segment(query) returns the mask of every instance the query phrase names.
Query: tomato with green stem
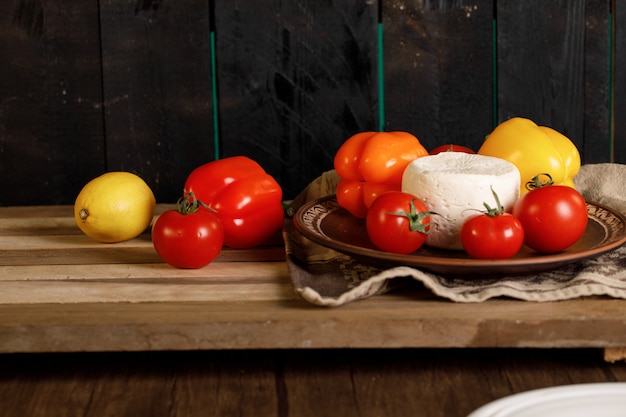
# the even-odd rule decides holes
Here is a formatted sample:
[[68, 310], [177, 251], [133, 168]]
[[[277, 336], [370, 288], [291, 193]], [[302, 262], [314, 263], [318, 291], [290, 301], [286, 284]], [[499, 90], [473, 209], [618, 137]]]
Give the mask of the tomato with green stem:
[[432, 213], [422, 201], [412, 194], [398, 191], [391, 191], [380, 195], [374, 200], [369, 209], [366, 218], [366, 230], [371, 241], [378, 249], [388, 252], [400, 254], [409, 254], [419, 249], [424, 243], [431, 226], [430, 222]]
[[[573, 245], [584, 235], [588, 222], [588, 212], [584, 197], [576, 190], [569, 186], [553, 184], [552, 177], [548, 174], [541, 174], [536, 176], [527, 184], [528, 192], [520, 197], [514, 204], [512, 212], [521, 221], [525, 231], [525, 244], [536, 251], [544, 253], [555, 253], [563, 251]], [[541, 175], [546, 176], [546, 181], [541, 182]]]
[[494, 209], [484, 202], [485, 211], [467, 218], [463, 223], [460, 234], [461, 241], [465, 250], [472, 258], [485, 259], [509, 259], [518, 253], [524, 242], [524, 230], [521, 221], [510, 213], [505, 212], [496, 192], [492, 190], [497, 205]]
[[157, 253], [163, 261], [177, 268], [192, 269], [201, 268], [211, 263], [220, 253], [224, 242], [224, 231], [221, 223], [211, 210], [202, 207], [202, 202], [196, 199], [192, 193], [188, 193], [178, 200], [176, 209], [168, 210], [159, 215], [153, 225], [151, 233], [153, 245]]

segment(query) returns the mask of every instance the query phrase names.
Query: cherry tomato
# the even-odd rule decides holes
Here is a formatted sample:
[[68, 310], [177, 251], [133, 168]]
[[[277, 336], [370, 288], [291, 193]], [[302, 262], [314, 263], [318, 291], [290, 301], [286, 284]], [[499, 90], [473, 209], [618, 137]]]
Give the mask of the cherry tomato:
[[503, 213], [492, 215], [483, 213], [472, 216], [465, 220], [462, 227], [460, 236], [464, 249], [471, 257], [481, 259], [505, 259], [510, 258], [517, 254], [523, 245], [524, 237], [524, 231], [521, 222], [515, 217], [509, 213]]
[[588, 221], [588, 214], [585, 200], [580, 193], [571, 187], [558, 185], [547, 185], [532, 190], [521, 196], [514, 205], [512, 212], [522, 223], [525, 234], [525, 244], [536, 251], [546, 253], [554, 253], [562, 251], [571, 246], [579, 240], [585, 232]]
[[209, 162], [194, 169], [187, 178], [184, 187], [185, 192], [193, 192], [197, 198], [215, 211], [224, 228], [224, 245], [234, 248], [248, 248], [257, 246], [264, 243], [281, 229], [284, 223], [284, 211], [282, 203], [282, 189], [273, 177], [266, 173], [264, 169], [255, 161], [245, 156], [233, 156]]
[[152, 240], [154, 248], [163, 261], [177, 268], [195, 269], [203, 267], [212, 262], [219, 254], [222, 248], [224, 240], [224, 232], [221, 222], [210, 210], [198, 206], [198, 201], [192, 201], [187, 195], [185, 199], [179, 200], [178, 209], [168, 210], [159, 215], [152, 227]]
[[497, 204], [495, 208], [490, 207], [486, 202], [483, 203], [486, 211], [466, 219], [461, 227], [460, 238], [465, 251], [473, 258], [486, 259], [507, 259], [512, 257], [521, 249], [524, 239], [524, 231], [520, 220], [505, 211], [496, 192], [492, 188], [492, 193]]
[[366, 228], [369, 238], [376, 247], [383, 251], [401, 254], [409, 254], [420, 248], [426, 239], [430, 226], [430, 217], [433, 213], [429, 212], [425, 204], [414, 195], [398, 191], [392, 191], [380, 195], [374, 200], [367, 213], [366, 220]]
[[475, 153], [475, 151], [467, 147], [461, 146], [462, 145], [448, 144], [444, 144], [446, 145], [442, 145], [435, 148], [430, 151], [430, 155], [435, 155], [444, 152], [459, 152], [473, 154]]

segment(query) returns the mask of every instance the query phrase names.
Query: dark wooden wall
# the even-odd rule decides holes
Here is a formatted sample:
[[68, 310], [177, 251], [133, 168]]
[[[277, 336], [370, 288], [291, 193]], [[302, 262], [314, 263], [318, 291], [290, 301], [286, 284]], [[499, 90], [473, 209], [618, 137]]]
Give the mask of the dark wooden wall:
[[[0, 3], [0, 205], [71, 204], [85, 182], [109, 169], [136, 172], [153, 188], [159, 202], [175, 202], [190, 169], [215, 158], [243, 153], [257, 160], [283, 185], [286, 199], [294, 196], [310, 181], [332, 166], [333, 153], [348, 136], [362, 130], [407, 130], [419, 137], [427, 148], [451, 142], [477, 148], [496, 123], [512, 116], [524, 116], [564, 132], [579, 146], [585, 163], [610, 162], [626, 163], [626, 47], [626, 32], [619, 30], [626, 22], [626, 5], [612, 7], [612, 0], [379, 0], [383, 3], [363, 0], [5, 0]], [[377, 58], [383, 50], [382, 67]]]

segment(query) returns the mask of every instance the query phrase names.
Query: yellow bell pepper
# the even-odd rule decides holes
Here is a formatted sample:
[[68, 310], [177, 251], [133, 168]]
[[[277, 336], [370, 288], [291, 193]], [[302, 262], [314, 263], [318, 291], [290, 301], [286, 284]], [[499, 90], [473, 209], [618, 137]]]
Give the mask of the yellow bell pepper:
[[581, 159], [578, 149], [566, 136], [551, 128], [544, 126], [539, 126], [529, 119], [516, 117], [499, 124], [487, 137], [477, 153], [483, 155], [496, 157], [507, 160], [517, 166], [521, 175], [520, 194], [525, 194], [528, 190], [525, 185], [537, 175], [547, 173], [552, 177], [555, 185], [565, 185], [575, 189], [573, 179], [580, 169]]

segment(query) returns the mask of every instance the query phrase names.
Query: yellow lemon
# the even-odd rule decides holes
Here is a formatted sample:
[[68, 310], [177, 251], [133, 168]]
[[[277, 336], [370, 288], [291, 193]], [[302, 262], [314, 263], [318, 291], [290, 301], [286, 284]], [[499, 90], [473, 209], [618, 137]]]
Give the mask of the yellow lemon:
[[141, 234], [150, 224], [153, 217], [156, 201], [153, 193], [148, 185], [137, 175], [127, 172], [108, 172], [88, 182], [79, 193], [74, 204], [74, 217], [79, 228], [88, 236], [98, 241], [109, 243], [119, 242], [131, 239]]

